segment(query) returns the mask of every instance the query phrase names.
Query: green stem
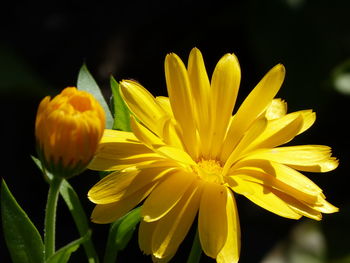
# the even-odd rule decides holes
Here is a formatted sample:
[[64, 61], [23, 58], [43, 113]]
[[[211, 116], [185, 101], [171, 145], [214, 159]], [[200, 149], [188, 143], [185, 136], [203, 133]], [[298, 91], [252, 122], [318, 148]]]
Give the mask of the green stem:
[[107, 243], [106, 245], [105, 254], [103, 259], [103, 263], [108, 263], [117, 262], [117, 256], [119, 251], [116, 242], [116, 238], [117, 232], [121, 222], [122, 222], [122, 218], [119, 219], [111, 224], [110, 225]]
[[187, 263], [199, 263], [200, 261], [201, 256], [202, 252], [201, 246], [199, 238], [199, 236], [198, 227], [193, 241], [193, 242], [189, 257], [188, 256]]
[[45, 216], [45, 228], [44, 245], [44, 249], [45, 259], [47, 259], [54, 254], [55, 250], [55, 236], [56, 220], [57, 200], [58, 202], [59, 191], [62, 180], [62, 178], [55, 176], [54, 176], [50, 184], [50, 185], [47, 202]]
[[[67, 206], [70, 211], [75, 222], [77, 228], [81, 237], [83, 237], [89, 230], [89, 222], [86, 215], [79, 198], [72, 186], [64, 179], [60, 188], [60, 192]], [[98, 263], [99, 261], [98, 257], [91, 239], [90, 237], [88, 240], [83, 243], [83, 244], [89, 263]]]

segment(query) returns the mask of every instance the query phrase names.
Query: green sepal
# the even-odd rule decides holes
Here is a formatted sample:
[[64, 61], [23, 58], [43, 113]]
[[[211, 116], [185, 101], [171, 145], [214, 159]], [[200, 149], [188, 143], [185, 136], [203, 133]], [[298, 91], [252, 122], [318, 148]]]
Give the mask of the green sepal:
[[44, 262], [44, 246], [40, 234], [32, 222], [24, 211], [19, 205], [8, 188], [4, 180], [2, 180], [1, 189], [1, 210], [3, 229], [5, 240], [13, 263], [40, 263]]
[[54, 162], [54, 160], [53, 159], [49, 160], [46, 159], [45, 156], [43, 149], [37, 143], [37, 152], [40, 162], [40, 168], [42, 171], [44, 166], [45, 168], [45, 173], [50, 173], [51, 175], [67, 179], [80, 174], [84, 171], [91, 160], [87, 162], [78, 161], [77, 163], [65, 166], [62, 162], [62, 158], [60, 158], [58, 162]]
[[141, 219], [141, 215], [140, 213], [141, 207], [137, 207], [124, 216], [119, 219], [113, 223], [111, 225], [109, 232], [104, 259], [103, 263], [112, 263], [116, 262], [117, 253], [125, 248], [129, 242], [135, 230], [137, 225]]
[[120, 92], [120, 88], [118, 82], [111, 75], [110, 82], [112, 94], [112, 107], [114, 115], [114, 118], [113, 129], [118, 130], [127, 131], [131, 131], [130, 122], [130, 116], [131, 112], [130, 112], [123, 99]]
[[77, 87], [79, 90], [83, 90], [88, 92], [92, 94], [95, 98], [101, 105], [105, 112], [106, 118], [106, 128], [111, 129], [113, 125], [113, 121], [114, 121], [110, 110], [107, 103], [106, 102], [99, 87], [94, 79], [90, 73], [86, 65], [84, 63], [79, 72], [77, 83]]
[[50, 257], [49, 257], [45, 263], [67, 263], [72, 253], [74, 252], [78, 249], [80, 245], [90, 239], [91, 233], [91, 231], [88, 231], [84, 236], [68, 244], [57, 251]]

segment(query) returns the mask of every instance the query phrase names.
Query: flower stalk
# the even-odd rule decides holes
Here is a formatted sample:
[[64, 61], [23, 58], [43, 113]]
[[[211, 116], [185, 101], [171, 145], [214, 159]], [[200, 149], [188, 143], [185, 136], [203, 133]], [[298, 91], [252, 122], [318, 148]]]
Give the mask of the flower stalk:
[[[79, 174], [83, 172], [93, 157], [97, 148], [105, 127], [105, 112], [97, 100], [88, 92], [79, 90], [75, 87], [67, 87], [59, 94], [52, 99], [48, 96], [43, 99], [39, 105], [36, 118], [35, 127], [35, 131], [37, 150], [45, 177], [49, 179], [50, 185], [47, 202], [45, 218], [44, 254], [47, 261], [55, 252], [55, 232], [57, 203], [60, 190], [63, 180]], [[87, 235], [88, 227], [83, 210], [80, 207], [79, 199], [71, 196], [66, 192], [63, 196], [72, 214], [82, 238]], [[97, 256], [91, 242], [88, 242], [85, 247], [90, 262], [98, 262]], [[52, 178], [48, 178], [48, 174], [52, 174]], [[75, 192], [70, 188], [71, 193]], [[66, 191], [68, 187], [63, 187]]]
[[62, 182], [62, 178], [55, 175], [50, 183], [50, 186], [48, 195], [45, 215], [44, 238], [44, 254], [46, 260], [55, 253], [55, 241], [56, 219], [57, 203], [59, 194], [59, 190]]

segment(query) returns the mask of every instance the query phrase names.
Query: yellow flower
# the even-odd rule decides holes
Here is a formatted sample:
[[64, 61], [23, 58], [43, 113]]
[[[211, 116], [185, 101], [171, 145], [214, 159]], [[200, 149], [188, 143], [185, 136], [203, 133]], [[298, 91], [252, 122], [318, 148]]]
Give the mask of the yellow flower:
[[105, 115], [104, 111], [95, 98], [87, 92], [78, 90], [74, 87], [68, 87], [51, 100], [48, 96], [43, 99], [39, 106], [36, 118], [35, 129], [35, 133], [37, 144], [38, 154], [46, 169], [55, 175], [65, 177], [73, 176], [83, 171], [86, 167], [93, 157], [103, 133], [105, 126]]
[[274, 98], [283, 82], [285, 73], [284, 65], [276, 65], [261, 80], [232, 117], [241, 77], [240, 67], [235, 54], [225, 54], [216, 66], [210, 82], [207, 75], [202, 56], [199, 50], [195, 48], [190, 53], [187, 69], [177, 54], [168, 54], [165, 60], [165, 75], [169, 97], [154, 97], [137, 82], [129, 80], [121, 81], [121, 90], [124, 100], [136, 118], [131, 118], [132, 132], [105, 130], [97, 155], [89, 167], [95, 170], [114, 171], [94, 186], [88, 193], [90, 200], [97, 204], [92, 214], [92, 221], [99, 223], [112, 222], [143, 201], [141, 212], [142, 218], [139, 228], [139, 244], [142, 252], [152, 255], [154, 261], [167, 262], [173, 257], [198, 213], [198, 227], [200, 242], [204, 253], [220, 262], [238, 262], [240, 248], [240, 229], [234, 193], [243, 195], [258, 205], [282, 217], [299, 219], [302, 215], [320, 221], [322, 213], [332, 213], [339, 210], [326, 201], [321, 189], [298, 171], [325, 172], [335, 169], [338, 164], [329, 147], [320, 145], [280, 146], [288, 142], [311, 126], [315, 120], [315, 114], [309, 109], [286, 114], [286, 102]]

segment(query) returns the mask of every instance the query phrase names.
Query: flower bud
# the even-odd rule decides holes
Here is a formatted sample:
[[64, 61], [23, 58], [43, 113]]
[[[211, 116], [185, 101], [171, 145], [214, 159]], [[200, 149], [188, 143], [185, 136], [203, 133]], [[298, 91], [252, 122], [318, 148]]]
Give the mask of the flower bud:
[[39, 106], [36, 118], [35, 129], [36, 142], [38, 154], [45, 169], [55, 175], [67, 178], [80, 173], [85, 169], [93, 157], [104, 130], [105, 126], [105, 114], [103, 109], [95, 98], [88, 92], [78, 90], [74, 87], [67, 87], [58, 95], [52, 99], [48, 96], [43, 99]]

